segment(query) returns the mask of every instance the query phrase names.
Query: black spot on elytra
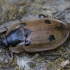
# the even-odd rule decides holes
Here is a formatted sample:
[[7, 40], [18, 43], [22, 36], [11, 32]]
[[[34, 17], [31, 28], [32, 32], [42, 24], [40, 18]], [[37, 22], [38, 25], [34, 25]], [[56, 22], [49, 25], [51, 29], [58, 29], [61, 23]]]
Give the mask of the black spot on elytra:
[[51, 24], [51, 21], [49, 20], [45, 20], [46, 25], [47, 24]]
[[54, 42], [55, 40], [55, 36], [54, 35], [50, 35], [49, 38], [50, 42]]
[[26, 23], [20, 23], [20, 26], [24, 26], [22, 27], [26, 26]]

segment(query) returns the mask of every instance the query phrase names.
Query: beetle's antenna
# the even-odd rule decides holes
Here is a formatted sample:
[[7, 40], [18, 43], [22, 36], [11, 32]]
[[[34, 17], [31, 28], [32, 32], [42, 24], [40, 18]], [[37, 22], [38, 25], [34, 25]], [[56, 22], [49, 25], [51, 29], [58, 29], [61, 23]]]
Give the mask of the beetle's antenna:
[[[5, 27], [7, 33], [8, 29], [5, 25], [4, 29]], [[6, 32], [5, 35], [6, 37]]]
[[43, 17], [45, 18], [48, 17], [43, 14], [38, 14], [38, 17], [40, 18]]

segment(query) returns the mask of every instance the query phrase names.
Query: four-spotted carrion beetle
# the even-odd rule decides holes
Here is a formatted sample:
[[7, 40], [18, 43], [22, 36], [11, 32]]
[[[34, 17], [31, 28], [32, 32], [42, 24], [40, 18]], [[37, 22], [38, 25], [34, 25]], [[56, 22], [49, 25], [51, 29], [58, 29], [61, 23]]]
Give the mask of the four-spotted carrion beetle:
[[6, 36], [2, 39], [1, 44], [3, 46], [10, 49], [12, 52], [18, 53], [23, 52], [23, 50], [30, 52], [44, 51], [47, 50], [55, 49], [56, 48], [65, 42], [69, 35], [69, 31], [67, 25], [64, 23], [58, 20], [50, 18], [40, 18], [42, 19], [28, 21], [17, 23], [10, 27], [6, 34]]
[[28, 46], [30, 43], [31, 42], [25, 39], [29, 36], [30, 32], [28, 29], [24, 28], [25, 24], [24, 22], [22, 27], [21, 24], [19, 27], [14, 29], [15, 30], [12, 30], [6, 35], [2, 38], [1, 42], [1, 46], [7, 49], [10, 47], [8, 46], [16, 47], [16, 45], [23, 42], [25, 46]]

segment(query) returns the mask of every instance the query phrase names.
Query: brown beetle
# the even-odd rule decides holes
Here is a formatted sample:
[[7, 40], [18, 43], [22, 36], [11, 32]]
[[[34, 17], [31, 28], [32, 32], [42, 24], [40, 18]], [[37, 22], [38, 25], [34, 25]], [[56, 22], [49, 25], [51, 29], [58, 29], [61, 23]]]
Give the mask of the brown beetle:
[[6, 34], [6, 37], [3, 38], [1, 42], [1, 45], [5, 46], [5, 47], [10, 49], [12, 52], [19, 53], [24, 51], [24, 50], [29, 52], [33, 52], [42, 51], [54, 49], [58, 47], [65, 42], [69, 35], [69, 30], [66, 24], [58, 20], [50, 18], [40, 18], [42, 19], [28, 21], [17, 23], [12, 26], [11, 25], [11, 29], [10, 27]]

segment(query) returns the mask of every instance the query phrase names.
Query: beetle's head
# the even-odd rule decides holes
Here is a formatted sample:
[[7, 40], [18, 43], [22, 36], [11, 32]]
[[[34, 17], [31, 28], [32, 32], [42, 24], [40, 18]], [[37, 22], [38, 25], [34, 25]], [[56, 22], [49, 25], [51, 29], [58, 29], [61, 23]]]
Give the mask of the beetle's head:
[[3, 39], [1, 39], [0, 43], [0, 47], [8, 47], [8, 43], [6, 37], [3, 37]]
[[[0, 41], [0, 48], [3, 48], [7, 50], [9, 56], [11, 57], [11, 54], [8, 48], [9, 46], [5, 35]], [[7, 48], [6, 49], [6, 47], [7, 47]]]

